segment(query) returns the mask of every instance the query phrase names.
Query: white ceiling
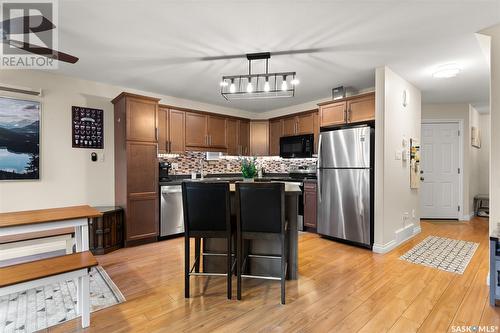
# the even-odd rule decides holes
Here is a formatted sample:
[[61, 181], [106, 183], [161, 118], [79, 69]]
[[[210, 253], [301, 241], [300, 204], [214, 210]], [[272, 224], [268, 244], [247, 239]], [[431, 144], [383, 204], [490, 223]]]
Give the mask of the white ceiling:
[[[462, 102], [473, 103], [479, 107], [488, 104], [489, 70], [474, 33], [482, 29], [500, 22], [500, 1], [465, 0], [457, 1], [292, 1], [288, 0], [268, 1], [259, 0], [235, 1], [127, 1], [111, 0], [87, 1], [59, 1], [59, 49], [80, 57], [80, 61], [74, 65], [61, 64], [59, 71], [64, 74], [157, 93], [257, 112], [262, 112], [331, 96], [331, 87], [342, 85], [360, 89], [374, 86], [374, 68], [387, 65], [422, 89], [424, 102]], [[270, 60], [271, 71], [296, 71], [301, 81], [294, 98], [259, 101], [225, 101], [219, 93], [219, 83], [221, 75], [244, 74], [247, 70], [247, 59], [206, 60], [202, 58], [266, 51], [293, 51], [315, 49], [317, 51], [275, 56]], [[464, 69], [458, 78], [445, 80], [432, 79], [432, 69], [438, 64], [456, 62]]]

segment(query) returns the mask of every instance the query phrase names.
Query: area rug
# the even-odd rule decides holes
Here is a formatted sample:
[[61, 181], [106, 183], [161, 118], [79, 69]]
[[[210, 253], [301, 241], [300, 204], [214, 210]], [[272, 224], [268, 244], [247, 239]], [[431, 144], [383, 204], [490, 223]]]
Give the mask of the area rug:
[[[63, 282], [32, 289], [22, 292], [0, 297], [0, 332], [5, 333], [15, 332], [18, 333], [28, 333], [43, 329], [73, 319], [77, 317], [75, 310], [76, 302], [76, 286], [73, 280]], [[99, 266], [92, 269], [90, 273], [90, 292], [91, 312], [124, 302], [125, 298], [102, 267]]]
[[479, 244], [472, 242], [434, 236], [428, 236], [428, 237], [404, 254], [400, 259], [413, 263], [422, 265], [458, 274], [463, 274], [475, 252]]

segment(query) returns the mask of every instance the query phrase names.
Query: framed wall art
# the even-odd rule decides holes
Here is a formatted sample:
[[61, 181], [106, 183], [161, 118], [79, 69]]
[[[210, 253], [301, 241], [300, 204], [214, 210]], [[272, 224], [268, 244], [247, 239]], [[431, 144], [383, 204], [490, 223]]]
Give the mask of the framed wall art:
[[28, 180], [39, 179], [40, 175], [39, 169], [40, 165], [39, 159], [40, 151], [40, 133], [41, 103], [37, 101], [6, 97], [0, 97], [0, 180]]
[[84, 148], [103, 149], [104, 137], [103, 110], [76, 106], [72, 106], [72, 148]]

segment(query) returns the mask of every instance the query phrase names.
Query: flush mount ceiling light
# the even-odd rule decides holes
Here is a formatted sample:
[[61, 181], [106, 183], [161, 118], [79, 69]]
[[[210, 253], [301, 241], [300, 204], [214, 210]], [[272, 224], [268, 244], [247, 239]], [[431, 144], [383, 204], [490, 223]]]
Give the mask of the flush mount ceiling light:
[[[254, 53], [246, 55], [248, 62], [248, 74], [223, 76], [220, 84], [221, 94], [226, 100], [249, 99], [278, 98], [293, 97], [295, 94], [295, 87], [300, 83], [296, 76], [296, 72], [281, 72], [269, 73], [269, 60], [272, 54], [268, 52], [263, 53]], [[252, 60], [265, 60], [265, 73], [252, 73]]]
[[456, 64], [446, 64], [437, 67], [433, 74], [433, 77], [436, 78], [440, 79], [447, 78], [451, 78], [455, 77], [459, 74], [461, 70], [459, 66]]

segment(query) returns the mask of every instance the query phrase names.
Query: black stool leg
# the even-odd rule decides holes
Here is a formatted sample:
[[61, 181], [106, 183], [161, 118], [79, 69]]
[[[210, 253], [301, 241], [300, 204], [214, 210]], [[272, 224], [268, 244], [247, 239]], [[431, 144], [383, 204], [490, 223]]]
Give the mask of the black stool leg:
[[185, 238], [185, 298], [189, 298], [190, 297], [189, 284], [190, 280], [189, 282], [190, 258], [190, 241], [189, 236], [186, 235]]
[[232, 249], [232, 236], [229, 234], [227, 238], [227, 298], [230, 299], [232, 298], [232, 255], [231, 257]]
[[286, 273], [286, 259], [287, 255], [285, 247], [286, 247], [285, 241], [285, 237], [283, 234], [281, 237], [281, 281], [280, 279], [281, 285], [281, 304], [285, 304], [285, 293]]
[[237, 263], [236, 261], [237, 267], [237, 300], [241, 300], [242, 277], [242, 248], [242, 239], [241, 234], [237, 236]]
[[201, 255], [201, 238], [197, 237], [195, 239], [195, 261], [196, 259], [195, 268], [195, 272], [198, 273], [200, 272], [200, 262], [202, 258]]

